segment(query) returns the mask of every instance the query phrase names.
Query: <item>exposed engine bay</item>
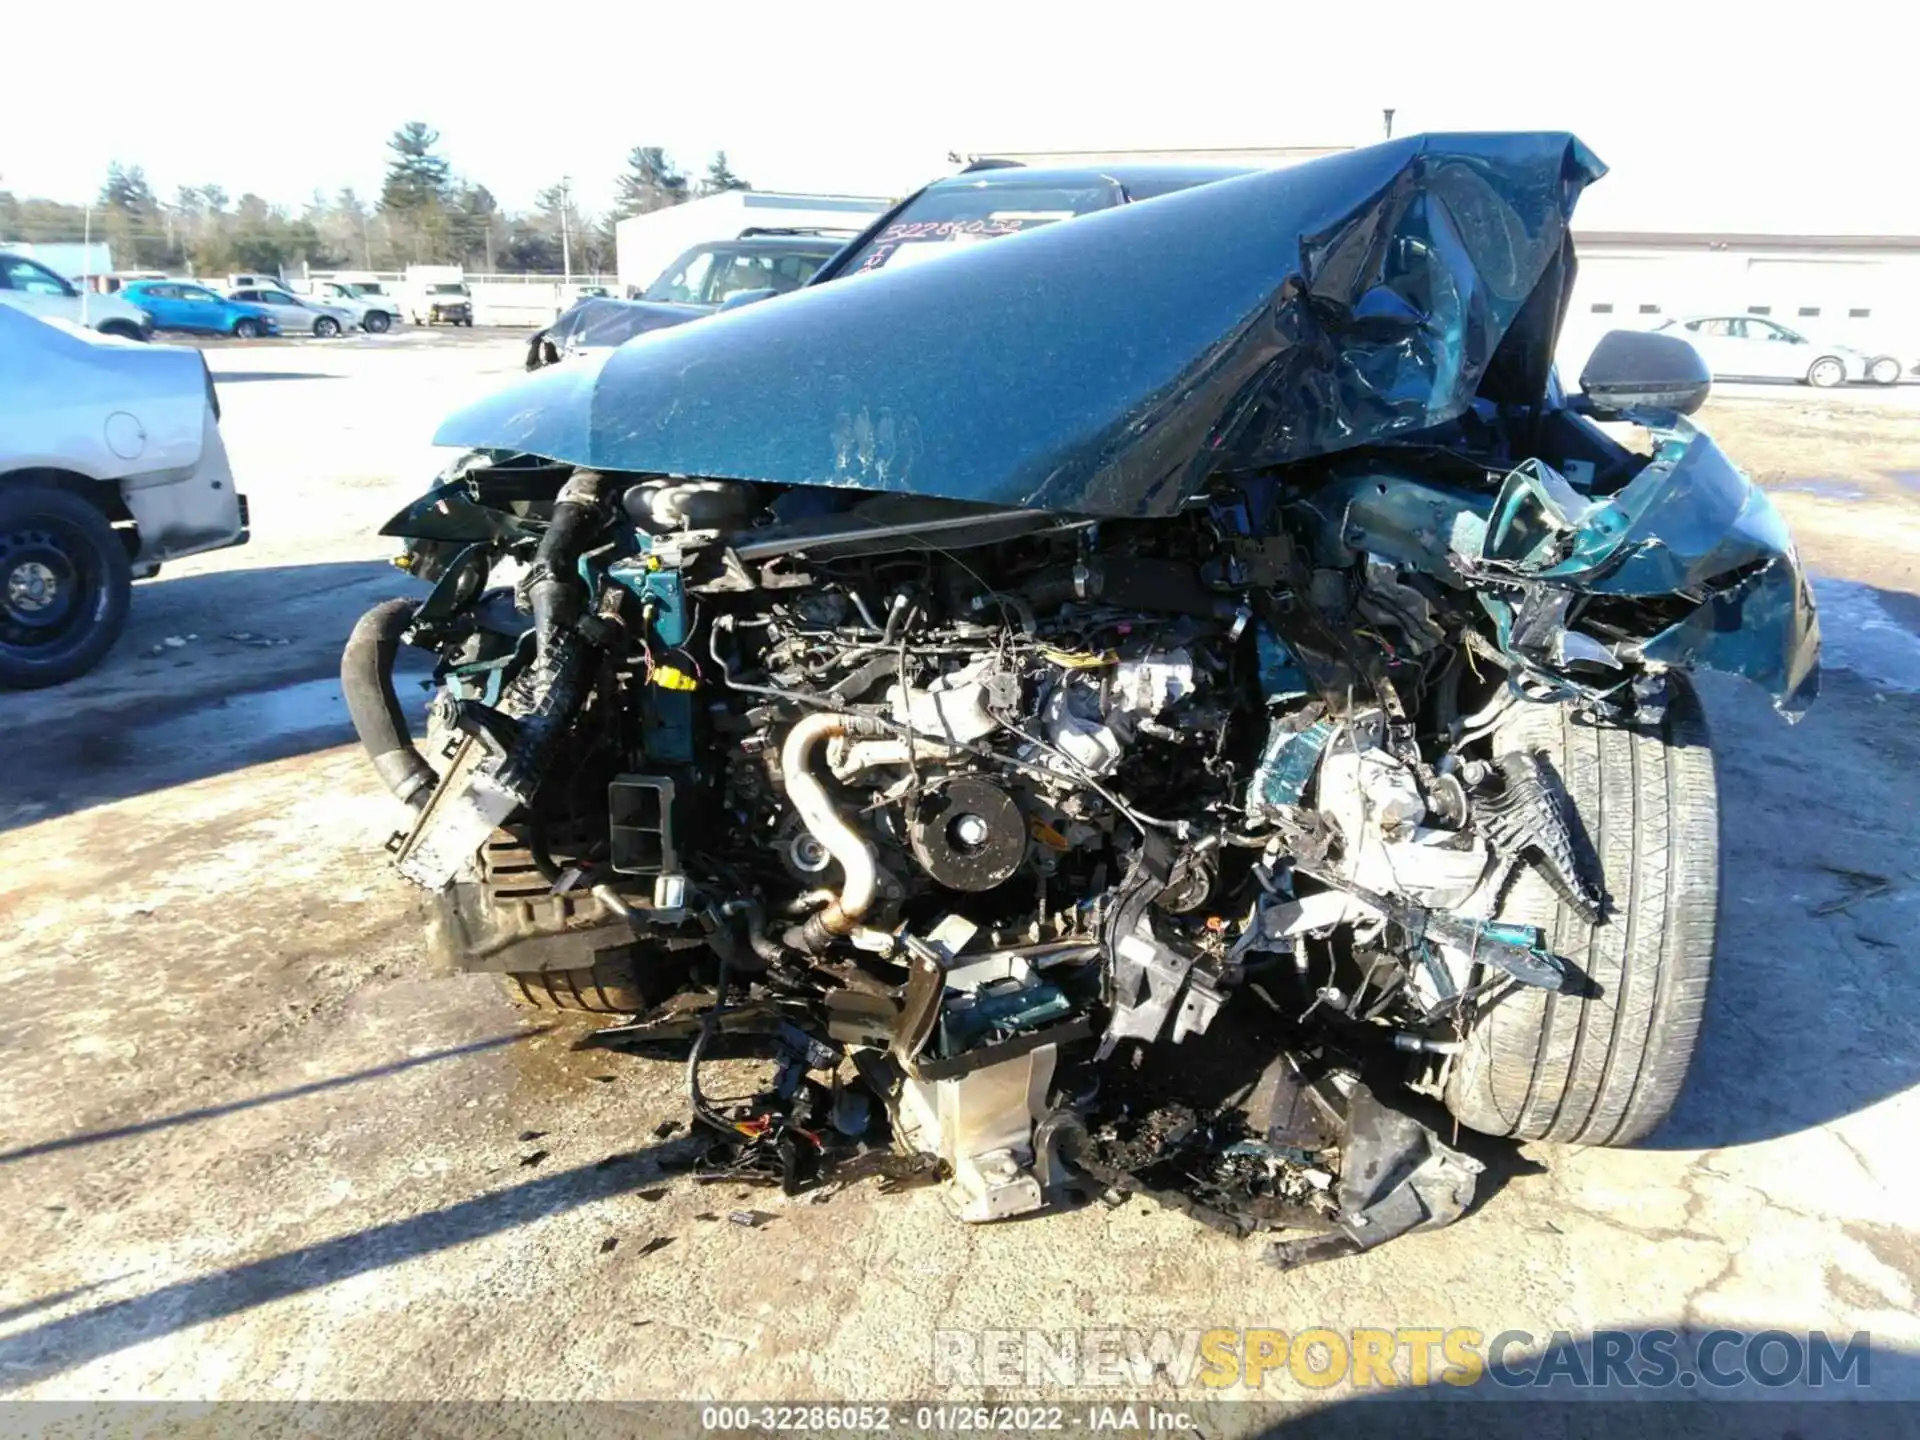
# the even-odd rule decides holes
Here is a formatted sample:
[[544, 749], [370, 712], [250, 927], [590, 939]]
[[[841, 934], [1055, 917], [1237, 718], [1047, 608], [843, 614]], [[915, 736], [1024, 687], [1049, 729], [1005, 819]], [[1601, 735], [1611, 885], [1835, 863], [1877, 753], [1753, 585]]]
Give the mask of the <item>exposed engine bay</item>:
[[[1689, 446], [1615, 457], [1604, 495], [1578, 493], [1551, 466], [1385, 451], [1209, 487], [1205, 502], [1167, 520], [1103, 519], [827, 489], [605, 473], [511, 453], [474, 452], [392, 526], [431, 597], [379, 607], [357, 629], [343, 668], [356, 723], [386, 783], [415, 813], [393, 846], [400, 871], [439, 897], [434, 944], [450, 965], [563, 979], [620, 975], [624, 1018], [597, 1041], [687, 1057], [689, 1101], [717, 1144], [713, 1165], [799, 1189], [883, 1154], [945, 1179], [957, 1214], [985, 1222], [1108, 1189], [1149, 1194], [1229, 1232], [1302, 1231], [1273, 1252], [1284, 1264], [1350, 1252], [1463, 1214], [1480, 1165], [1386, 1096], [1404, 1086], [1436, 1097], [1474, 1020], [1518, 988], [1582, 995], [1590, 980], [1534, 927], [1500, 919], [1502, 896], [1524, 867], [1590, 921], [1609, 905], [1589, 843], [1548, 764], [1491, 740], [1510, 707], [1553, 703], [1619, 724], [1664, 704], [1665, 665], [1647, 658], [1703, 601], [1619, 599], [1538, 577], [1661, 492]], [[715, 1108], [698, 1083], [702, 1059], [746, 1049], [778, 1064], [768, 1091], [746, 1107]], [[423, 759], [391, 689], [392, 655], [403, 640], [440, 656]]]
[[[435, 439], [465, 455], [387, 529], [432, 594], [371, 610], [347, 644], [342, 683], [370, 759], [412, 818], [391, 846], [401, 873], [437, 896], [433, 943], [448, 965], [506, 973], [529, 999], [613, 1016], [596, 1043], [679, 1058], [711, 1172], [805, 1190], [856, 1173], [939, 1179], [959, 1216], [987, 1222], [1102, 1193], [1141, 1193], [1234, 1234], [1289, 1231], [1270, 1253], [1282, 1265], [1346, 1254], [1464, 1214], [1480, 1170], [1456, 1130], [1576, 1143], [1632, 1143], [1666, 1117], [1692, 1056], [1713, 959], [1720, 847], [1710, 740], [1687, 671], [1743, 675], [1794, 717], [1818, 690], [1818, 620], [1789, 535], [1767, 499], [1687, 420], [1711, 386], [1702, 358], [1676, 336], [1615, 331], [1596, 345], [1570, 398], [1552, 359], [1573, 283], [1572, 206], [1605, 168], [1569, 134], [1425, 135], [1231, 178], [1094, 175], [1095, 210], [843, 281], [831, 263], [802, 289], [546, 366], [447, 419]], [[402, 643], [439, 657], [423, 756], [391, 683]], [[863, 246], [918, 232], [917, 211], [991, 183], [976, 175], [935, 183], [871, 226]], [[745, 1053], [774, 1067], [751, 1100], [712, 1100], [702, 1066]]]

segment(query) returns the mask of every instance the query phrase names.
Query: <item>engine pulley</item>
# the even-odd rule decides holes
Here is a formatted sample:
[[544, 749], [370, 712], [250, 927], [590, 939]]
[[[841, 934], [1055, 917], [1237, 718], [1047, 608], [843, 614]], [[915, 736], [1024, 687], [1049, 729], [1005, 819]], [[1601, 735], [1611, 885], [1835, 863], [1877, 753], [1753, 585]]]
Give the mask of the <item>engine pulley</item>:
[[908, 836], [912, 854], [930, 877], [944, 887], [965, 892], [985, 891], [1004, 883], [1018, 868], [1026, 852], [1027, 832], [1024, 817], [1016, 802], [1001, 786], [981, 776], [961, 775], [950, 780], [922, 800]]

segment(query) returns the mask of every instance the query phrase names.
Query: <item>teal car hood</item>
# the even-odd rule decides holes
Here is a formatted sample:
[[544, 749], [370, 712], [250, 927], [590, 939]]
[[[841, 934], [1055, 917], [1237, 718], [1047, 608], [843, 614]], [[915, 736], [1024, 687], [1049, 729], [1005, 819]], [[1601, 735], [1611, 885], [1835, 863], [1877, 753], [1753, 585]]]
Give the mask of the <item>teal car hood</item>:
[[1214, 472], [1285, 463], [1413, 433], [1458, 418], [1477, 397], [1503, 404], [1540, 404], [1573, 263], [1568, 225], [1577, 197], [1605, 168], [1570, 134], [1414, 136], [1275, 171], [1256, 172], [973, 245], [956, 245], [932, 261], [829, 280], [779, 298], [637, 337], [617, 349], [544, 369], [449, 418], [435, 438], [442, 445], [525, 452], [591, 468], [892, 492], [1092, 515], [1153, 516], [1175, 512]]

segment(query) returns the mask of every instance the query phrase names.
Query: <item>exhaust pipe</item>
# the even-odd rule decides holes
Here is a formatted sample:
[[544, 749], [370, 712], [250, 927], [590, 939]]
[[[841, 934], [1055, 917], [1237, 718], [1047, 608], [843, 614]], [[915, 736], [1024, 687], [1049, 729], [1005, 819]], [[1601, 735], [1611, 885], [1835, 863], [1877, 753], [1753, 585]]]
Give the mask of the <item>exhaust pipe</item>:
[[380, 604], [365, 613], [353, 628], [341, 659], [341, 682], [352, 723], [381, 780], [400, 801], [416, 812], [423, 810], [438, 778], [414, 747], [408, 724], [393, 687], [393, 669], [403, 634], [416, 612], [417, 603], [400, 597]]
[[815, 954], [834, 938], [852, 934], [874, 902], [877, 891], [877, 859], [871, 846], [837, 813], [824, 787], [809, 769], [815, 750], [823, 742], [837, 737], [874, 738], [887, 734], [887, 727], [869, 716], [823, 713], [804, 717], [788, 733], [781, 751], [782, 780], [788, 796], [807, 829], [840, 865], [844, 879], [840, 894], [802, 924], [789, 929], [784, 937], [788, 945]]

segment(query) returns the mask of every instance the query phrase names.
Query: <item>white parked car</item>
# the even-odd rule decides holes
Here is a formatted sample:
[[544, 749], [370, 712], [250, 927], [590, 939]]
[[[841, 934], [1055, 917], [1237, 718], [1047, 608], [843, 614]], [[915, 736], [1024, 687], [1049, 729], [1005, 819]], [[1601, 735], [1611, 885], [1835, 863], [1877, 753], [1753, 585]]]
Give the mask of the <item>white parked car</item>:
[[149, 340], [154, 327], [151, 315], [116, 295], [85, 293], [32, 258], [0, 251], [0, 304], [41, 318], [62, 320], [130, 340]]
[[153, 576], [166, 561], [247, 541], [247, 503], [235, 487], [218, 425], [218, 399], [204, 357], [194, 349], [105, 338], [66, 320], [41, 320], [0, 305], [0, 687], [29, 688], [61, 683], [87, 672], [108, 652], [126, 622], [132, 579]]
[[1893, 384], [1900, 378], [1899, 360], [1870, 356], [1850, 346], [1814, 338], [1769, 318], [1749, 314], [1673, 318], [1656, 328], [1687, 339], [1703, 357], [1715, 379], [1773, 379], [1801, 381], [1821, 388], [1870, 379], [1882, 384]]
[[357, 284], [333, 280], [314, 281], [310, 298], [323, 304], [347, 310], [358, 317], [361, 328], [370, 333], [383, 333], [402, 320], [402, 308], [397, 300], [376, 290], [370, 291]]
[[283, 335], [309, 334], [322, 338], [336, 337], [346, 330], [360, 328], [360, 316], [352, 310], [336, 305], [296, 296], [284, 289], [264, 287], [231, 289], [227, 298], [237, 302], [261, 306], [268, 311]]

